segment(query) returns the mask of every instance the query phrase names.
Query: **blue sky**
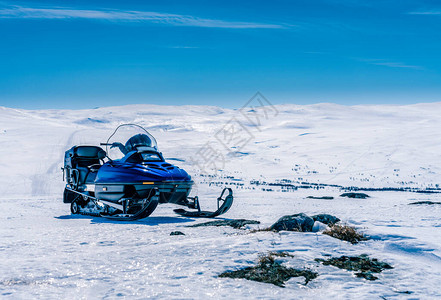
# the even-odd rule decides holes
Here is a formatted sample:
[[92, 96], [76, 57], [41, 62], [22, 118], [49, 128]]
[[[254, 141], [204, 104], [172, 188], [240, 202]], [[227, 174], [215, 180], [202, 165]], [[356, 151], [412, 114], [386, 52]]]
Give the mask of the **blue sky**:
[[293, 103], [302, 104], [324, 102], [347, 104], [408, 103], [441, 101], [441, 3], [437, 1], [406, 0], [398, 1], [317, 0], [305, 1], [288, 0], [257, 1], [133, 1], [70, 0], [0, 1], [0, 106], [34, 109], [45, 108], [82, 108], [139, 103], [168, 104], [202, 104], [239, 107], [259, 90], [273, 103]]

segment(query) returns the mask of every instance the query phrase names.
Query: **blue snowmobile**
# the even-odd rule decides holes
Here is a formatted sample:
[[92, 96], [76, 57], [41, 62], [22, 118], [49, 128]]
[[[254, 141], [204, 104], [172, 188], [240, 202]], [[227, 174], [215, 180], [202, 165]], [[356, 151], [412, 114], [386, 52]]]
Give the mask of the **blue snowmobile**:
[[[172, 203], [185, 206], [194, 210], [174, 209], [176, 213], [183, 216], [212, 218], [227, 212], [233, 203], [233, 194], [231, 188], [224, 188], [220, 196], [217, 200], [217, 210], [212, 212], [201, 210], [198, 197], [188, 197], [194, 183], [185, 170], [166, 162], [161, 152], [159, 152], [155, 138], [142, 127], [134, 124], [124, 124], [119, 126], [102, 146], [106, 146], [106, 151], [97, 146], [75, 146], [65, 152], [63, 173], [67, 183], [64, 192], [63, 202], [71, 204], [71, 213], [105, 217], [114, 220], [135, 220], [147, 217], [154, 211], [159, 203]], [[131, 136], [127, 141], [127, 136]]]

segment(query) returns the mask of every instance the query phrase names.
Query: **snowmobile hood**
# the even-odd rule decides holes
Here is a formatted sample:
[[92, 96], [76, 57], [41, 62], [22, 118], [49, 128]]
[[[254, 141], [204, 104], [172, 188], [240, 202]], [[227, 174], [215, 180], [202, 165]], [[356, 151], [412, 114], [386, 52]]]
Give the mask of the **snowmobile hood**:
[[112, 183], [126, 183], [152, 181], [156, 182], [169, 181], [191, 181], [191, 178], [186, 171], [163, 161], [161, 162], [129, 163], [117, 160], [117, 161], [107, 162], [99, 169], [95, 183], [103, 183], [107, 184]]

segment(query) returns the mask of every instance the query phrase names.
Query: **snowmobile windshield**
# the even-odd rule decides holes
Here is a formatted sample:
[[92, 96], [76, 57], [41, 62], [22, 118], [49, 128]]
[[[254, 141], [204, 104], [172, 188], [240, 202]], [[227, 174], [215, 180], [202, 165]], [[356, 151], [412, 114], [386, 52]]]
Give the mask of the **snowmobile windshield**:
[[117, 127], [117, 128], [108, 139], [106, 143], [106, 151], [109, 157], [113, 160], [120, 159], [128, 153], [132, 151], [144, 152], [149, 150], [154, 152], [158, 150], [156, 141], [154, 137], [146, 130], [142, 127], [138, 125], [134, 124], [124, 124]]

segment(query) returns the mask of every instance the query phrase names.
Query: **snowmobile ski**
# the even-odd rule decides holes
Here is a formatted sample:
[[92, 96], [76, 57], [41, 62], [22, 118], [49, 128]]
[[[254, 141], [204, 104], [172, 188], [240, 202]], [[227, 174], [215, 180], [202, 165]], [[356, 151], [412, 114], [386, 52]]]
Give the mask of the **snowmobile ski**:
[[[217, 199], [217, 204], [218, 208], [215, 212], [205, 211], [201, 211], [199, 204], [198, 197], [194, 197], [195, 204], [195, 208], [197, 208], [197, 211], [188, 211], [184, 209], [175, 209], [174, 212], [182, 216], [191, 217], [213, 218], [222, 214], [226, 213], [231, 207], [233, 203], [233, 193], [231, 188], [224, 188], [221, 194]], [[228, 191], [228, 195], [224, 198], [223, 197], [226, 191]]]

